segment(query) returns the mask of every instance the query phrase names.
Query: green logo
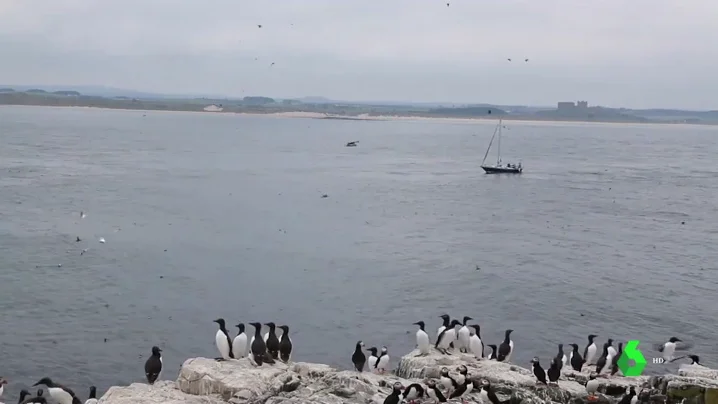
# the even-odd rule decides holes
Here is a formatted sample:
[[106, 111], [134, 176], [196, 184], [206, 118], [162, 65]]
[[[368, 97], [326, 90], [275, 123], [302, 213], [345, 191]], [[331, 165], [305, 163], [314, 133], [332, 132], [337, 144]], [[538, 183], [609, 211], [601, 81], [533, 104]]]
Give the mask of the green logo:
[[[620, 369], [624, 376], [631, 377], [640, 376], [646, 366], [647, 362], [642, 353], [638, 348], [640, 341], [638, 340], [629, 340], [627, 343], [617, 363], [618, 368]], [[631, 361], [635, 362], [631, 367]]]

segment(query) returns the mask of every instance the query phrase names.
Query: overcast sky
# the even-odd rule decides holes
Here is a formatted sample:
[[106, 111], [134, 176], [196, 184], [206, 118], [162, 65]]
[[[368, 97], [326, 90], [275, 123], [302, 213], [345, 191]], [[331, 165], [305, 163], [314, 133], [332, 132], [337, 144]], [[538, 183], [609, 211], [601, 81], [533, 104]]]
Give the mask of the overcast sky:
[[590, 103], [610, 106], [718, 109], [718, 0], [461, 0], [431, 0], [0, 0], [0, 84], [22, 84], [103, 85], [151, 92], [212, 94], [233, 96], [262, 95], [285, 98], [317, 95], [342, 100], [397, 100], [471, 102], [541, 105], [553, 105], [560, 100], [586, 100]]

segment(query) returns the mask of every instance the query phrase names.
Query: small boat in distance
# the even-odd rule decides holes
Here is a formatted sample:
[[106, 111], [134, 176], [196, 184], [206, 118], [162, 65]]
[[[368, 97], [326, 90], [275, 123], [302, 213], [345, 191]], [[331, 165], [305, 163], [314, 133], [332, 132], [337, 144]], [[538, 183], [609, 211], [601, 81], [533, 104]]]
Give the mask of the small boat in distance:
[[[489, 144], [482, 162], [481, 167], [485, 172], [487, 174], [497, 174], [501, 173], [514, 174], [521, 174], [523, 169], [521, 162], [517, 164], [510, 164], [503, 165], [501, 158], [501, 139], [502, 119], [500, 119]], [[496, 137], [498, 133], [497, 161], [495, 165], [489, 165], [485, 163], [494, 140]]]

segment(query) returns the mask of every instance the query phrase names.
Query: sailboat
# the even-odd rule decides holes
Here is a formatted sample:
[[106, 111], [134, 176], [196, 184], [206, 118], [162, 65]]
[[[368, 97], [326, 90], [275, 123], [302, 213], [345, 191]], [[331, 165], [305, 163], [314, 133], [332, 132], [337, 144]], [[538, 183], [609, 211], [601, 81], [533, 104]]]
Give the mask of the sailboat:
[[[484, 158], [481, 164], [481, 168], [488, 174], [504, 173], [515, 174], [521, 174], [523, 169], [521, 162], [518, 165], [512, 164], [503, 165], [501, 158], [501, 141], [502, 119], [499, 119], [499, 122], [495, 130], [485, 154]], [[489, 165], [485, 163], [494, 140], [498, 134], [497, 161], [495, 165]]]

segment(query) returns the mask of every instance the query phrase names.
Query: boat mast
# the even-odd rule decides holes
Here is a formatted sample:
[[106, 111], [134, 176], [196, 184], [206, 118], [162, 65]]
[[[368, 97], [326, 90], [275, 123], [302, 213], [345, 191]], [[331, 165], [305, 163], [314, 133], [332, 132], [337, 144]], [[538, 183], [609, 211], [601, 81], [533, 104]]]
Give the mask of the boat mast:
[[498, 145], [497, 150], [498, 148], [497, 157], [497, 166], [499, 166], [501, 161], [501, 133], [502, 121], [501, 117], [499, 121], [498, 132]]
[[488, 146], [481, 164], [483, 166], [487, 158], [491, 148], [491, 146], [496, 136], [499, 127], [498, 125], [495, 129], [489, 144], [489, 146]]

